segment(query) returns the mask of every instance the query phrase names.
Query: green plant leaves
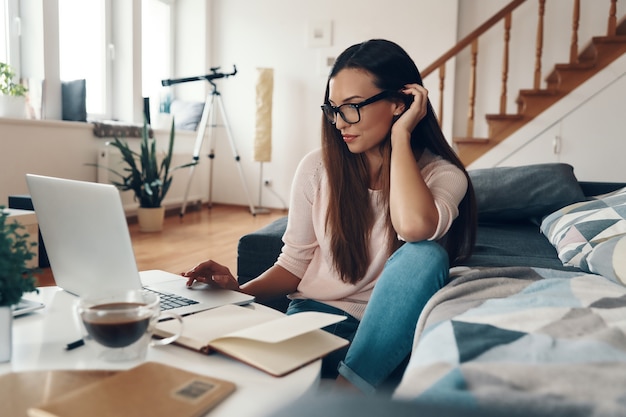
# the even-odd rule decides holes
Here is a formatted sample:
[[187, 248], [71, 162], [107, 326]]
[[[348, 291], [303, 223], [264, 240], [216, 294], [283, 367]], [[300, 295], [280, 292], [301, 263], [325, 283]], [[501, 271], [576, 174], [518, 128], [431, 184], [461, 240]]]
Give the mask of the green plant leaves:
[[8, 213], [4, 211], [4, 206], [0, 206], [0, 306], [10, 306], [18, 303], [21, 298], [23, 293], [27, 292], [36, 291], [36, 281], [33, 274], [37, 269], [28, 268], [25, 264], [35, 256], [33, 249], [37, 244], [28, 240], [29, 235], [23, 231], [24, 227], [16, 222], [7, 223]]
[[141, 207], [146, 208], [160, 207], [170, 187], [172, 180], [171, 171], [196, 165], [197, 161], [175, 167], [170, 169], [173, 154], [175, 135], [174, 120], [172, 123], [167, 151], [163, 156], [160, 163], [155, 139], [149, 137], [148, 121], [144, 120], [142, 135], [139, 152], [133, 151], [126, 142], [116, 138], [109, 144], [119, 150], [126, 165], [122, 172], [109, 168], [107, 169], [119, 177], [120, 181], [110, 181], [121, 191], [132, 190]]
[[11, 66], [5, 63], [0, 62], [0, 94], [11, 96], [25, 96], [28, 90], [24, 85], [17, 83], [13, 81], [15, 74]]

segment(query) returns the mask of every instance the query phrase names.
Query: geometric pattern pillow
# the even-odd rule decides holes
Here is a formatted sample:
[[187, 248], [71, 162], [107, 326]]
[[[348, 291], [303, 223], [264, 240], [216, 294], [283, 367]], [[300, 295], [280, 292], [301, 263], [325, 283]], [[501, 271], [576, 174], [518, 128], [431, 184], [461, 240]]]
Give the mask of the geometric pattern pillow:
[[626, 188], [624, 188], [590, 201], [576, 203], [565, 207], [549, 215], [542, 221], [541, 230], [556, 249], [559, 257], [564, 265], [577, 267], [586, 272], [600, 273], [614, 280], [621, 281], [614, 273], [610, 273], [613, 269], [613, 257], [618, 262], [626, 256], [626, 244], [617, 244], [621, 237], [626, 236]]
[[595, 246], [588, 256], [586, 260], [589, 268], [589, 272], [601, 275], [619, 283], [626, 284], [626, 235], [620, 235], [612, 238]]

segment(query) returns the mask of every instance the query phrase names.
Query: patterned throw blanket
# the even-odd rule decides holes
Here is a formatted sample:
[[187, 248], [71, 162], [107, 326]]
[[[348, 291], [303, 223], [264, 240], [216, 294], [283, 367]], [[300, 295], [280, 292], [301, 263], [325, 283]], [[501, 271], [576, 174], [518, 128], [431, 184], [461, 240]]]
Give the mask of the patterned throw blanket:
[[626, 416], [626, 288], [599, 275], [522, 267], [498, 268], [461, 269], [455, 279], [433, 297], [425, 308], [418, 324], [412, 355], [407, 369], [394, 397], [426, 404], [456, 405], [474, 414], [478, 411], [509, 416]]

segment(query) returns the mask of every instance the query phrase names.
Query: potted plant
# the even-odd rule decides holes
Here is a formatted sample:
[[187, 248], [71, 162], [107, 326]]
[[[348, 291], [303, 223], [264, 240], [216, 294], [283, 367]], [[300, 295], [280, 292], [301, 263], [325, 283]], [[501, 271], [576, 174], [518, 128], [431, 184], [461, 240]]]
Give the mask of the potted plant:
[[25, 116], [26, 98], [27, 89], [24, 85], [14, 82], [15, 73], [11, 66], [5, 63], [0, 62], [0, 117], [6, 117], [21, 118]]
[[156, 147], [156, 140], [149, 137], [149, 130], [146, 119], [144, 122], [139, 152], [132, 150], [127, 142], [123, 141], [116, 137], [110, 144], [120, 151], [124, 164], [123, 173], [111, 168], [107, 168], [121, 179], [117, 181], [111, 181], [120, 191], [133, 190], [135, 200], [139, 202], [138, 219], [140, 231], [161, 231], [164, 217], [164, 209], [162, 202], [166, 195], [173, 179], [171, 173], [175, 170], [192, 166], [198, 162], [193, 162], [171, 168], [175, 135], [174, 121], [172, 120], [168, 149], [160, 159]]
[[27, 267], [27, 262], [35, 256], [35, 252], [31, 249], [37, 244], [28, 240], [29, 235], [24, 231], [24, 227], [16, 222], [7, 221], [9, 214], [4, 210], [4, 206], [0, 206], [0, 362], [5, 362], [11, 360], [12, 340], [12, 325], [13, 315], [11, 307], [19, 302], [22, 296], [26, 292], [36, 291], [34, 274], [35, 269]]

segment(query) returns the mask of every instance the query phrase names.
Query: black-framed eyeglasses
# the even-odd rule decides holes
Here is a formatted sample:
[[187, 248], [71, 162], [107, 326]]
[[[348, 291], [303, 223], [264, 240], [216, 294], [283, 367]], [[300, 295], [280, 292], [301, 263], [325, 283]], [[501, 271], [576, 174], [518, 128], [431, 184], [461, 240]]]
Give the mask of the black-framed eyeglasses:
[[389, 97], [391, 95], [391, 91], [385, 90], [359, 103], [348, 103], [337, 106], [333, 106], [329, 103], [326, 103], [321, 106], [322, 111], [329, 122], [334, 125], [337, 120], [337, 115], [338, 113], [347, 124], [357, 124], [361, 119], [360, 111], [359, 109], [365, 106]]

